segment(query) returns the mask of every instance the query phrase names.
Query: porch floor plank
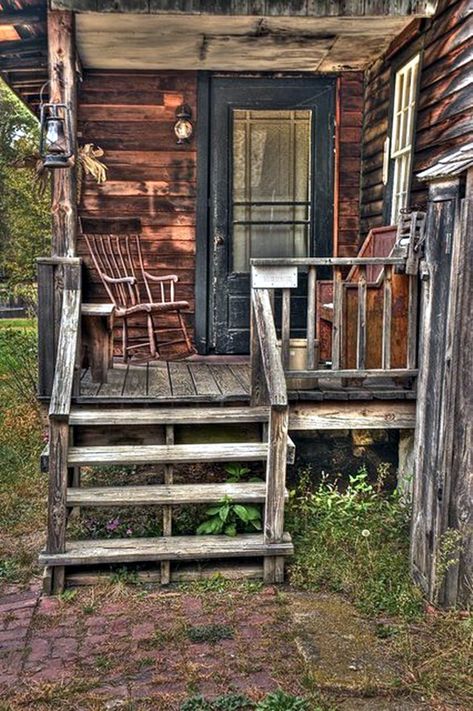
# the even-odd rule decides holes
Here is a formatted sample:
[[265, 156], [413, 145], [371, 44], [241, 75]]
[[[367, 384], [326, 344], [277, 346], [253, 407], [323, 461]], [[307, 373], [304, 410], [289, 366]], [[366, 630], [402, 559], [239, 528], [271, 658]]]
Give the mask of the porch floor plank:
[[233, 373], [230, 364], [227, 368], [222, 368], [217, 364], [211, 364], [210, 367], [212, 373], [222, 394], [229, 395], [236, 395], [247, 396], [248, 393], [245, 391], [241, 383]]
[[216, 395], [220, 394], [220, 390], [214, 377], [208, 365], [204, 363], [190, 363], [189, 366], [190, 372], [193, 379], [197, 394], [200, 395]]
[[[133, 364], [127, 365], [117, 360], [108, 374], [107, 383], [100, 384], [92, 382], [90, 370], [85, 371], [81, 380], [79, 401], [83, 403], [100, 402], [104, 404], [122, 401], [136, 404], [158, 402], [163, 403], [199, 403], [248, 402], [250, 390], [250, 368], [248, 362], [218, 362], [210, 359], [206, 362], [189, 360], [172, 362], [158, 361], [147, 364]], [[343, 387], [335, 382], [319, 390], [289, 390], [288, 394], [291, 401], [388, 400], [415, 400], [415, 391], [388, 381], [380, 383], [364, 383], [363, 386]]]
[[163, 361], [149, 367], [148, 378], [148, 390], [147, 395], [151, 398], [161, 399], [163, 398], [172, 399], [172, 393], [168, 367], [168, 363]]
[[188, 363], [170, 362], [168, 365], [172, 392], [173, 396], [182, 397], [191, 397], [197, 394], [189, 369]]

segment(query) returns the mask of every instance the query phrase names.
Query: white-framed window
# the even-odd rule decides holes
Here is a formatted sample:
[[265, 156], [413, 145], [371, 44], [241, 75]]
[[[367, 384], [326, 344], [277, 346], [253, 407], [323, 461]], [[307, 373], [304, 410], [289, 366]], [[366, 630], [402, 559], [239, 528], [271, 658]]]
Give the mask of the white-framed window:
[[407, 206], [411, 172], [415, 114], [420, 58], [418, 53], [397, 71], [395, 77], [391, 134], [386, 150], [386, 156], [392, 165], [386, 167], [392, 171], [391, 195], [391, 224], [395, 224], [398, 219], [400, 210]]

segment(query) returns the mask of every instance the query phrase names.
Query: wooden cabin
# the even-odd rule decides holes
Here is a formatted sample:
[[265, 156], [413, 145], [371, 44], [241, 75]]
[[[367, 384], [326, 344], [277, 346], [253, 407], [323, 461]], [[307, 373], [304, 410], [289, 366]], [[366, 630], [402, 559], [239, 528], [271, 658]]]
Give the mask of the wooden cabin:
[[[472, 113], [472, 9], [469, 0], [331, 2], [304, 0], [113, 0], [2, 0], [0, 10], [0, 73], [35, 113], [40, 110], [40, 87], [48, 80], [49, 103], [66, 105], [72, 148], [66, 167], [52, 169], [52, 254], [39, 260], [39, 397], [49, 405], [50, 441], [43, 463], [50, 476], [48, 540], [42, 556], [48, 590], [61, 590], [67, 575], [82, 567], [134, 562], [160, 565], [162, 583], [179, 578], [176, 562], [234, 558], [243, 576], [248, 559], [258, 563], [266, 581], [281, 582], [292, 543], [284, 522], [286, 464], [295, 458], [291, 432], [300, 430], [393, 428], [416, 433], [412, 570], [428, 596], [434, 596], [436, 562], [442, 536], [450, 526], [460, 530], [463, 543], [459, 562], [449, 570], [442, 594], [445, 604], [465, 604], [471, 593], [471, 431], [467, 418], [473, 407], [465, 386], [471, 383], [471, 318], [468, 314], [471, 261]], [[162, 505], [164, 536], [153, 539], [70, 541], [66, 531], [69, 513], [76, 508], [115, 505]], [[236, 536], [172, 536], [172, 505], [221, 501], [222, 497], [265, 505], [263, 532]], [[194, 484], [174, 481], [174, 466], [188, 462], [239, 462], [266, 461], [266, 483]], [[162, 485], [81, 488], [80, 471], [86, 465], [163, 463]], [[90, 144], [102, 149], [108, 178], [103, 182], [77, 175], [78, 148]], [[244, 441], [234, 435], [182, 440], [183, 427], [198, 433], [204, 425], [236, 425], [252, 435]], [[463, 334], [462, 349], [452, 345], [452, 318]]]

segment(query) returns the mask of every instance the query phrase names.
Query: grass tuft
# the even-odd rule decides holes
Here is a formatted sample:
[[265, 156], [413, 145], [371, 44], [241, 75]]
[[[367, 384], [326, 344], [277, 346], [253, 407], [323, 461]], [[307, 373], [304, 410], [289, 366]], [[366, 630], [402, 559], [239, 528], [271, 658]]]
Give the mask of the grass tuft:
[[369, 483], [366, 470], [362, 469], [352, 477], [344, 489], [340, 482], [323, 477], [317, 486], [313, 486], [308, 471], [302, 473], [297, 488], [291, 494], [289, 513], [289, 528], [293, 533], [296, 551], [290, 574], [292, 584], [304, 589], [326, 589], [348, 595], [358, 608], [367, 615], [375, 616], [381, 613], [414, 620], [422, 613], [421, 593], [410, 581], [408, 565], [409, 529], [409, 511], [396, 491], [390, 494], [382, 491], [382, 480], [386, 471], [380, 471], [380, 481], [376, 484]]
[[215, 644], [219, 641], [227, 639], [233, 639], [234, 635], [233, 629], [229, 625], [223, 624], [209, 624], [205, 625], [190, 626], [186, 631], [187, 636], [190, 641], [194, 643], [202, 643], [206, 642], [211, 644]]

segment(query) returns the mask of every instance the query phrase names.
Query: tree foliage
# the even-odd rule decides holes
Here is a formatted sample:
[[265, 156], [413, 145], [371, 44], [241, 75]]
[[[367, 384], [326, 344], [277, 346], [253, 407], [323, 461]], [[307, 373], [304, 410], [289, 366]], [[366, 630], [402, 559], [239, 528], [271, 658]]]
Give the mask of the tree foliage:
[[49, 191], [42, 195], [38, 192], [35, 181], [35, 172], [33, 168], [14, 165], [37, 151], [39, 139], [39, 125], [37, 120], [0, 78], [0, 274], [12, 291], [33, 281], [35, 276], [35, 257], [47, 254], [49, 250], [50, 220]]

